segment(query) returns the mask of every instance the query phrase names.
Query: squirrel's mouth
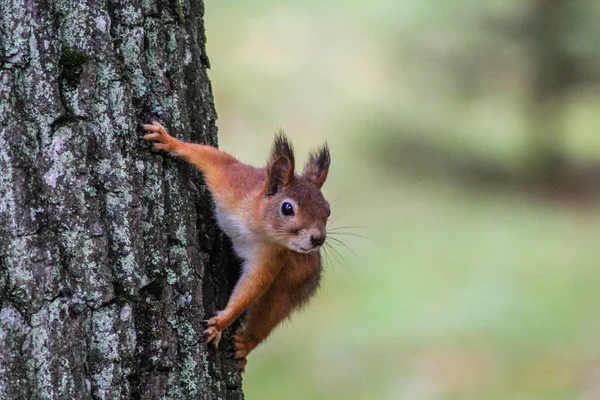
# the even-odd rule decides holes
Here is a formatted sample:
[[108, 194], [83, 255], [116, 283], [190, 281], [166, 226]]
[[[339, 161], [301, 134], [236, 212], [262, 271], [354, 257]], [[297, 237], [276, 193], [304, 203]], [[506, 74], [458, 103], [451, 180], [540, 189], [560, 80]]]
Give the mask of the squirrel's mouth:
[[323, 246], [319, 245], [314, 246], [309, 248], [305, 248], [300, 246], [294, 246], [293, 249], [294, 250], [297, 252], [302, 253], [308, 253], [317, 251]]

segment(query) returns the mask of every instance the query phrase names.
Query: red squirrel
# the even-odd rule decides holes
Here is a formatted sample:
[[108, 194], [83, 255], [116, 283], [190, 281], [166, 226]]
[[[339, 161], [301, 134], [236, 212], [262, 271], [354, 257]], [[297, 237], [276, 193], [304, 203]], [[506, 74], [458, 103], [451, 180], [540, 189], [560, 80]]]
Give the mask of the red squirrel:
[[283, 133], [276, 134], [268, 164], [265, 168], [256, 168], [239, 161], [232, 156], [211, 146], [182, 142], [171, 136], [161, 124], [156, 121], [142, 127], [151, 133], [145, 135], [144, 140], [154, 142], [153, 151], [163, 150], [192, 164], [201, 171], [216, 205], [215, 213], [219, 226], [231, 238], [235, 252], [243, 261], [243, 269], [225, 309], [208, 320], [204, 334], [208, 343], [219, 344], [222, 332], [246, 311], [245, 321], [234, 336], [234, 359], [238, 360], [239, 370], [244, 371], [249, 353], [269, 336], [273, 329], [314, 294], [319, 285], [321, 274], [320, 249], [326, 238], [326, 225], [330, 212], [330, 206], [321, 191], [330, 167], [330, 155], [327, 144], [311, 154], [302, 175], [295, 174], [295, 162], [292, 146]]

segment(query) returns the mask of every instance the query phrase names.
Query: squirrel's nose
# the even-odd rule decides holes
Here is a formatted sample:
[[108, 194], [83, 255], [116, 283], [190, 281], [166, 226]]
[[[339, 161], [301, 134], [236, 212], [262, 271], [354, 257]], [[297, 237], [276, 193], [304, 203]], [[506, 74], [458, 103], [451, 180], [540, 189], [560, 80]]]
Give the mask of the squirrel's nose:
[[323, 236], [313, 236], [311, 235], [310, 241], [313, 246], [317, 246], [322, 245], [325, 241], [325, 237]]

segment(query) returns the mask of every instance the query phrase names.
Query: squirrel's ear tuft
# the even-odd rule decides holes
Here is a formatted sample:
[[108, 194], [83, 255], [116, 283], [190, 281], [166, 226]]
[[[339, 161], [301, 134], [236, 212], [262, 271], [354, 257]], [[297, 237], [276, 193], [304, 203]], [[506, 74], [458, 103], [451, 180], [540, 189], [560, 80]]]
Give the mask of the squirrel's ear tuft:
[[331, 161], [328, 145], [325, 143], [322, 147], [317, 150], [310, 153], [308, 161], [303, 172], [303, 176], [313, 182], [318, 188], [322, 187], [327, 177]]
[[269, 164], [274, 163], [278, 158], [282, 157], [286, 157], [291, 161], [292, 167], [292, 172], [293, 174], [294, 163], [294, 159], [293, 148], [287, 137], [284, 132], [281, 130], [275, 134], [273, 146], [271, 152], [271, 156]]
[[289, 185], [293, 179], [295, 162], [292, 145], [288, 140], [283, 131], [279, 131], [275, 136], [274, 142], [267, 168], [268, 176], [266, 191], [266, 195], [274, 195], [282, 186], [284, 187]]

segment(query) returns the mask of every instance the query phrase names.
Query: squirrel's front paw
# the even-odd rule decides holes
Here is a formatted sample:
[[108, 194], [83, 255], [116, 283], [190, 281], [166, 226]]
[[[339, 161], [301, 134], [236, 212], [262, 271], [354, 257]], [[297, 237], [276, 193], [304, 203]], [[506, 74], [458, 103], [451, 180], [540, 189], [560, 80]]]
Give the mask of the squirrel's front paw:
[[172, 139], [164, 127], [157, 121], [153, 121], [152, 124], [144, 124], [143, 127], [146, 131], [152, 132], [153, 133], [146, 134], [143, 138], [147, 141], [156, 142], [151, 150], [156, 151], [164, 150], [170, 152], [174, 150], [172, 143]]
[[222, 316], [218, 315], [206, 321], [207, 327], [203, 333], [207, 343], [211, 343], [212, 342], [215, 347], [217, 347], [221, 339], [223, 329], [224, 329], [222, 322]]

